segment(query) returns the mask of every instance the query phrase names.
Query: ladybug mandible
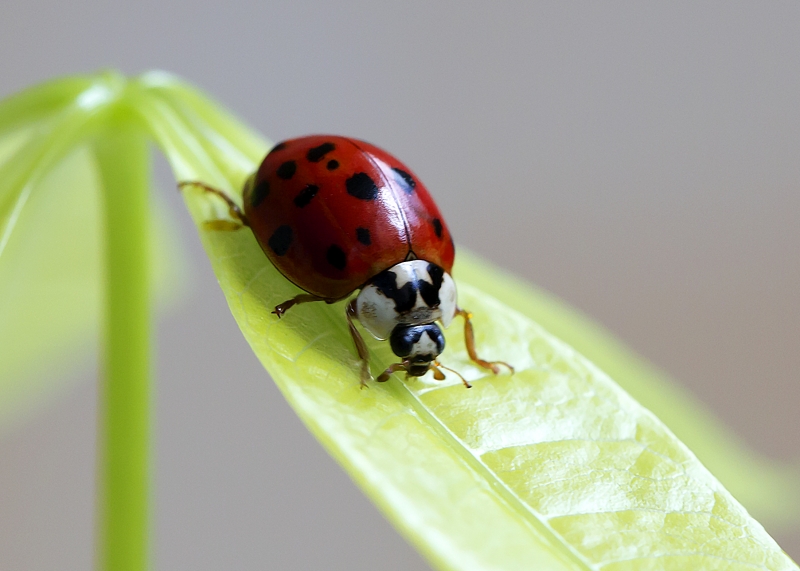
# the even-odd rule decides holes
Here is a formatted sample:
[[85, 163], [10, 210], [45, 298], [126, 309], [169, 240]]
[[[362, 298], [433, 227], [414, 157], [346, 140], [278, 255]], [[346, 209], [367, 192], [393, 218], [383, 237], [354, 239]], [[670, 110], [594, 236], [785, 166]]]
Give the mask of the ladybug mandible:
[[[455, 284], [450, 274], [455, 253], [452, 237], [437, 207], [426, 188], [407, 167], [390, 154], [366, 142], [339, 136], [313, 135], [284, 141], [272, 148], [255, 173], [248, 178], [243, 191], [244, 212], [226, 193], [200, 182], [181, 182], [179, 186], [197, 186], [224, 199], [234, 220], [209, 220], [205, 226], [221, 231], [249, 226], [267, 257], [284, 276], [305, 292], [276, 306], [274, 312], [279, 318], [294, 305], [314, 301], [337, 302], [360, 290], [346, 307], [346, 318], [361, 364], [362, 387], [371, 379], [366, 345], [354, 323], [355, 318], [378, 340], [390, 340], [391, 348], [402, 361], [391, 365], [376, 379], [381, 383], [401, 369], [411, 376], [421, 376], [432, 370], [437, 381], [445, 378], [437, 358], [444, 350], [444, 337], [436, 321], [447, 327], [456, 315], [464, 317], [466, 347], [472, 361], [496, 374], [502, 365], [514, 370], [508, 363], [484, 361], [476, 354], [471, 315], [457, 305]], [[467, 389], [471, 385], [461, 377]]]

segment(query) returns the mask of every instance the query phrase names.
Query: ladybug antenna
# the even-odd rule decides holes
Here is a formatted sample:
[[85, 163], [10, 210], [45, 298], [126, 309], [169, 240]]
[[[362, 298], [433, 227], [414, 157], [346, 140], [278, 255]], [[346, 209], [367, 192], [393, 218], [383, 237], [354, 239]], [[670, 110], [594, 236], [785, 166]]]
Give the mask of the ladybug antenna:
[[[471, 388], [472, 386], [465, 378], [456, 371], [450, 368], [443, 365], [438, 361], [434, 361], [431, 367], [434, 371], [434, 377], [438, 380], [443, 380], [444, 376], [438, 368], [444, 369], [453, 373], [460, 378], [462, 382], [466, 388]], [[437, 374], [441, 375], [441, 379]]]

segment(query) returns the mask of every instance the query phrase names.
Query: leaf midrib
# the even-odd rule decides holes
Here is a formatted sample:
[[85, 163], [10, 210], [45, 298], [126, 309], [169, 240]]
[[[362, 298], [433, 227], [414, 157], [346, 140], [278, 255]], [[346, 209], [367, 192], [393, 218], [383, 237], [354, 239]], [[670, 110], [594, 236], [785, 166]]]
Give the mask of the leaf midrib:
[[454, 449], [459, 457], [475, 472], [483, 476], [490, 484], [492, 489], [499, 498], [521, 515], [527, 526], [535, 528], [540, 534], [549, 538], [551, 544], [562, 547], [569, 556], [572, 562], [584, 571], [599, 571], [599, 568], [593, 565], [544, 521], [529, 505], [519, 498], [509, 486], [498, 477], [496, 473], [483, 462], [481, 458], [472, 453], [464, 442], [445, 425], [420, 399], [410, 388], [403, 384], [401, 389], [397, 393], [410, 408], [442, 439], [450, 444], [449, 448]]

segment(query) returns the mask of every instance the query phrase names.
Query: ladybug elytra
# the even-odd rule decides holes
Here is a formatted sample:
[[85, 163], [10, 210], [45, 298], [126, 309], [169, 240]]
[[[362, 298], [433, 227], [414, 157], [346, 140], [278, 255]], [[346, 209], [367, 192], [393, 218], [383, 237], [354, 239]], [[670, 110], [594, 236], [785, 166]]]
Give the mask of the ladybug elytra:
[[355, 319], [378, 340], [389, 340], [392, 350], [402, 361], [388, 367], [376, 380], [385, 382], [393, 372], [404, 370], [408, 376], [421, 376], [431, 370], [438, 381], [445, 378], [437, 359], [444, 349], [444, 337], [437, 322], [447, 327], [457, 314], [465, 318], [466, 346], [471, 360], [497, 374], [500, 364], [514, 370], [508, 363], [484, 361], [476, 354], [470, 314], [457, 306], [456, 287], [450, 274], [455, 253], [452, 237], [437, 207], [426, 188], [407, 167], [390, 154], [366, 142], [340, 136], [314, 135], [284, 141], [271, 149], [256, 172], [248, 178], [243, 191], [243, 210], [226, 193], [199, 182], [181, 182], [180, 187], [195, 185], [224, 199], [235, 222], [228, 220], [209, 220], [205, 226], [223, 231], [249, 226], [267, 257], [284, 276], [305, 292], [276, 306], [273, 312], [279, 317], [296, 304], [315, 301], [338, 302], [361, 290], [347, 306], [346, 318], [361, 364], [362, 387], [371, 379], [366, 345], [354, 323]]

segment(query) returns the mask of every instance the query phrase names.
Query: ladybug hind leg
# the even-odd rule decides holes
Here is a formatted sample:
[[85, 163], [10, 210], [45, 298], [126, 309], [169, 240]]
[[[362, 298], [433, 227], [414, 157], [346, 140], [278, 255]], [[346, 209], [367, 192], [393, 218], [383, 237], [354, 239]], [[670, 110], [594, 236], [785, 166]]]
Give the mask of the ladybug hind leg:
[[513, 375], [515, 369], [508, 363], [501, 361], [488, 361], [483, 359], [478, 356], [475, 347], [474, 330], [471, 319], [472, 315], [467, 311], [457, 307], [456, 314], [464, 317], [465, 327], [464, 331], [465, 339], [465, 343], [467, 351], [471, 360], [482, 367], [490, 370], [495, 374], [501, 373], [501, 366], [507, 367]]
[[229, 220], [217, 219], [204, 221], [203, 226], [207, 229], [221, 231], [235, 231], [245, 226], [249, 227], [249, 223], [242, 209], [224, 192], [216, 188], [199, 181], [183, 181], [178, 183], [178, 188], [181, 190], [189, 186], [193, 186], [215, 195], [222, 199], [228, 207], [229, 214], [233, 220]]

